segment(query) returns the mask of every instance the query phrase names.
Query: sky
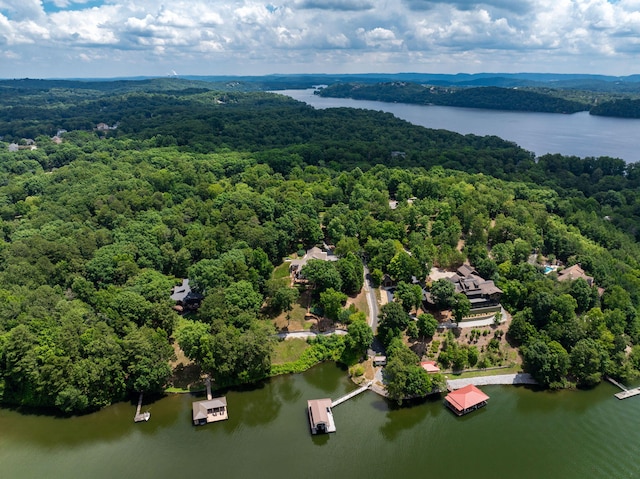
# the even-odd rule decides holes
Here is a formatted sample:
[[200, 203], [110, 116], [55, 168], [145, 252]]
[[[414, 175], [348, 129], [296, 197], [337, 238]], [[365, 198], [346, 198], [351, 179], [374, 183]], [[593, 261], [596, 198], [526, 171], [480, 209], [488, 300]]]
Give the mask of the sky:
[[255, 75], [297, 73], [391, 73], [404, 72], [437, 73], [521, 72], [606, 74], [619, 76], [640, 73], [640, 0], [315, 0], [186, 0], [0, 0], [0, 78], [100, 78], [179, 75]]

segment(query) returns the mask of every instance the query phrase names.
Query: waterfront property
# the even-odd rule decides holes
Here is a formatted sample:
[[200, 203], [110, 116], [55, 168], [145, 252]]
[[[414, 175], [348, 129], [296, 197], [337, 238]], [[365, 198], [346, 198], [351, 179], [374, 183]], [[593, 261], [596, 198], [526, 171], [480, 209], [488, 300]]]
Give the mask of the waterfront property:
[[343, 403], [371, 388], [372, 382], [368, 383], [333, 401], [327, 398], [307, 401], [307, 410], [312, 434], [336, 432], [336, 428], [332, 412], [332, 408]]
[[[502, 292], [495, 284], [493, 280], [487, 280], [479, 276], [472, 266], [466, 264], [458, 268], [456, 272], [448, 272], [433, 270], [430, 276], [430, 280], [445, 279], [453, 283], [456, 293], [464, 294], [470, 302], [470, 310], [469, 314], [462, 318], [461, 322], [469, 321], [473, 321], [492, 318], [495, 314], [501, 311], [502, 307], [500, 303]], [[426, 308], [433, 307], [434, 303], [430, 293], [425, 291], [423, 296]]]
[[330, 433], [336, 431], [336, 427], [334, 421], [331, 409], [332, 401], [329, 397], [324, 399], [308, 400], [307, 403], [307, 410], [312, 434]]
[[210, 380], [208, 377], [206, 381], [207, 393], [207, 399], [205, 400], [194, 402], [192, 405], [192, 415], [194, 425], [203, 425], [214, 422], [222, 421], [228, 419], [227, 402], [226, 397], [219, 397], [213, 398], [211, 392], [211, 385]]
[[445, 403], [453, 412], [459, 416], [467, 414], [486, 405], [489, 396], [485, 394], [473, 384], [469, 384], [469, 385], [449, 393], [445, 398]]

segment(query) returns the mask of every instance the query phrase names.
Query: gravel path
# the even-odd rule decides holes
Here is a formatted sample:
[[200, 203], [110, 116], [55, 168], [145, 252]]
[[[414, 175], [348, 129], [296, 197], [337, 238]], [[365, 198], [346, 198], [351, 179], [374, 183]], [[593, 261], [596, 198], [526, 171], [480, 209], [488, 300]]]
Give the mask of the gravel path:
[[447, 380], [447, 383], [450, 389], [458, 389], [468, 385], [469, 384], [473, 384], [477, 386], [484, 385], [507, 385], [530, 384], [538, 384], [529, 373], [517, 373], [515, 374], [508, 374], [488, 376], [482, 376], [470, 378]]

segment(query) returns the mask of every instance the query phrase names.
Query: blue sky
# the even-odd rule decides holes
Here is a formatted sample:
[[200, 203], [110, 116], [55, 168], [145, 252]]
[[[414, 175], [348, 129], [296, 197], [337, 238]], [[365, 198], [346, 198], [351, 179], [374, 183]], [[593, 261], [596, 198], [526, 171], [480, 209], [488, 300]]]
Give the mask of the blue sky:
[[519, 72], [586, 73], [617, 75], [640, 73], [640, 0], [402, 0], [197, 0], [164, 2], [160, 0], [0, 0], [0, 78], [44, 78], [144, 76], [161, 76], [173, 73], [192, 75], [302, 73], [426, 72], [433, 73]]

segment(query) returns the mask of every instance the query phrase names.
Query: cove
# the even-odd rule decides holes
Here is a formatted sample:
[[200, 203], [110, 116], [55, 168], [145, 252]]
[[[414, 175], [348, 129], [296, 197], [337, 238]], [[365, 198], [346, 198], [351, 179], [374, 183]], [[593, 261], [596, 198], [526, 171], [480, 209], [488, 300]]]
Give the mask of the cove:
[[629, 163], [640, 161], [638, 134], [640, 130], [640, 119], [628, 119], [594, 116], [585, 111], [569, 115], [563, 114], [507, 111], [394, 103], [338, 98], [321, 97], [313, 94], [313, 88], [305, 90], [286, 90], [273, 92], [285, 95], [306, 103], [318, 109], [340, 107], [360, 108], [388, 112], [411, 123], [433, 129], [443, 129], [463, 134], [473, 134], [482, 136], [493, 135], [515, 143], [538, 156], [548, 153], [558, 153], [569, 156], [588, 157], [608, 156], [622, 159]]
[[614, 398], [615, 387], [604, 383], [592, 390], [551, 392], [511, 386], [486, 386], [481, 388], [491, 397], [487, 406], [460, 419], [443, 406], [441, 397], [399, 408], [369, 390], [333, 409], [338, 432], [330, 435], [311, 436], [305, 410], [307, 399], [341, 396], [355, 388], [344, 371], [332, 363], [324, 363], [302, 374], [275, 377], [247, 391], [228, 391], [229, 421], [197, 427], [191, 425], [191, 395], [170, 395], [144, 407], [152, 412], [148, 423], [133, 423], [134, 403], [121, 403], [86, 416], [61, 419], [0, 409], [0, 461], [3, 477], [14, 478], [148, 478], [170, 478], [212, 474], [224, 478], [377, 478], [425, 476], [491, 478], [605, 478], [636, 477], [640, 472], [640, 465], [636, 459], [636, 446], [640, 441], [640, 401], [633, 399], [621, 401]]

